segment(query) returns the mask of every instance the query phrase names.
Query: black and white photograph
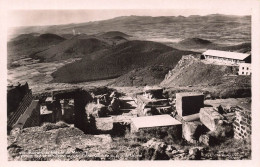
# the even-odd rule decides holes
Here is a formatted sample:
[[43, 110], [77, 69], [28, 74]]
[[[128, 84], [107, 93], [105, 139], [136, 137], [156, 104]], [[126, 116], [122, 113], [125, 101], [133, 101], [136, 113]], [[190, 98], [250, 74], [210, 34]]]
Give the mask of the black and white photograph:
[[[149, 8], [149, 1], [144, 1], [148, 6], [138, 5], [138, 1], [134, 1], [137, 7], [121, 8], [117, 6], [105, 9], [99, 8], [16, 8], [6, 11], [6, 43], [6, 57], [6, 63], [2, 65], [6, 70], [5, 85], [1, 83], [6, 98], [2, 99], [6, 106], [2, 113], [5, 136], [3, 140], [7, 145], [2, 148], [8, 162], [31, 161], [147, 161], [192, 162], [235, 160], [240, 166], [242, 162], [250, 162], [257, 157], [252, 156], [252, 152], [259, 151], [259, 143], [253, 144], [253, 139], [259, 132], [253, 129], [253, 123], [259, 121], [254, 115], [257, 109], [253, 104], [258, 102], [259, 87], [255, 87], [253, 78], [260, 73], [254, 69], [254, 57], [259, 57], [259, 52], [253, 52], [253, 47], [260, 45], [253, 42], [255, 28], [253, 22], [258, 19], [253, 4], [259, 5], [259, 1], [229, 1], [211, 1], [203, 8], [178, 1], [162, 7]], [[200, 0], [199, 4], [207, 2]], [[188, 1], [193, 4], [197, 1]]]

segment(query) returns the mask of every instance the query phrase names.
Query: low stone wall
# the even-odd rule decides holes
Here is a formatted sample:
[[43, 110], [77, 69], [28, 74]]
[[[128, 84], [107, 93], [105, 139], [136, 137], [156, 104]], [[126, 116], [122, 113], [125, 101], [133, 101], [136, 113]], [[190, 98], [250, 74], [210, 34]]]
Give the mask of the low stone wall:
[[244, 110], [242, 111], [236, 111], [236, 118], [233, 124], [234, 132], [234, 138], [237, 139], [246, 139], [250, 137], [251, 135], [251, 111]]

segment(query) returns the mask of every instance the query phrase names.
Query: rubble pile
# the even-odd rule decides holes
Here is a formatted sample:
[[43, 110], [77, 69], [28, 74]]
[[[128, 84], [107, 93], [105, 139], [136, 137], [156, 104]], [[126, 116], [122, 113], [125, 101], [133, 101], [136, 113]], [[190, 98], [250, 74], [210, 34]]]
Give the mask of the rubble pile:
[[114, 91], [109, 96], [108, 94], [94, 95], [94, 93], [91, 93], [92, 99], [93, 97], [93, 102], [88, 103], [85, 108], [86, 112], [87, 115], [91, 115], [97, 118], [100, 117], [106, 117], [110, 115], [115, 115], [120, 114], [120, 102], [118, 93]]

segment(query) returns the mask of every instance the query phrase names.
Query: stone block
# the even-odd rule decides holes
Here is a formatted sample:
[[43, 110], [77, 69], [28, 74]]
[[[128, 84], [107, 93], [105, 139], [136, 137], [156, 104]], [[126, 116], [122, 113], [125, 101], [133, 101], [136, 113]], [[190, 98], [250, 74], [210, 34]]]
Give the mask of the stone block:
[[181, 116], [185, 116], [194, 114], [199, 113], [201, 107], [202, 108], [204, 105], [204, 97], [203, 93], [190, 92], [187, 92], [183, 93], [176, 93], [176, 107], [177, 113]]
[[203, 133], [203, 127], [202, 123], [198, 121], [193, 121], [195, 122], [186, 122], [182, 124], [182, 132], [183, 138], [187, 140], [187, 141], [192, 143], [195, 141], [193, 140], [198, 140], [200, 135]]
[[224, 117], [216, 111], [212, 108], [214, 107], [207, 107], [205, 108], [201, 108], [200, 113], [200, 120], [206, 127], [212, 131], [216, 130], [216, 128], [218, 124], [219, 121], [224, 119]]

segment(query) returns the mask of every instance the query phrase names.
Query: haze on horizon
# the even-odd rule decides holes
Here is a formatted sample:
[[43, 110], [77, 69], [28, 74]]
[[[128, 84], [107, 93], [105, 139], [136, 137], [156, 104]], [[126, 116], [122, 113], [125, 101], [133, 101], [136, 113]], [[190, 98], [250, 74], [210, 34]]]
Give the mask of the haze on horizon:
[[115, 17], [136, 15], [139, 16], [154, 16], [152, 17], [161, 16], [184, 16], [186, 17], [192, 15], [208, 15], [213, 14], [236, 15], [251, 15], [251, 9], [246, 8], [242, 10], [226, 10], [218, 8], [219, 9], [207, 9], [209, 10], [201, 9], [123, 9], [107, 9], [103, 10], [99, 9], [95, 10], [94, 9], [80, 10], [15, 10], [9, 11], [8, 15], [10, 19], [8, 22], [8, 27], [33, 26], [58, 25], [62, 24], [81, 23], [93, 21], [105, 20], [115, 18]]

